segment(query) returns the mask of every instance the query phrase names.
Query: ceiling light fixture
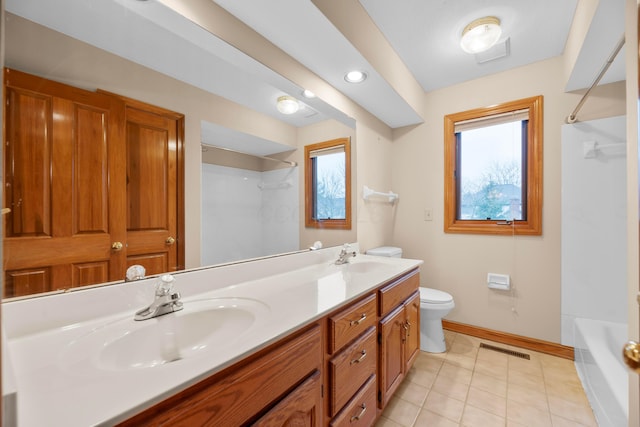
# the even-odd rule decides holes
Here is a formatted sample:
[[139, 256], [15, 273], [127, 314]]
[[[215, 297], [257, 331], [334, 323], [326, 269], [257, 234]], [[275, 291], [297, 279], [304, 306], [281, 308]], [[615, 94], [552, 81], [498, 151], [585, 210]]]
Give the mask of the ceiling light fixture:
[[502, 32], [499, 19], [492, 16], [476, 19], [464, 28], [460, 42], [461, 47], [466, 53], [474, 54], [485, 51], [493, 46], [499, 39]]
[[362, 82], [367, 79], [367, 74], [361, 71], [354, 70], [347, 73], [344, 78], [347, 82], [352, 83], [358, 83]]
[[281, 96], [277, 98], [277, 108], [280, 113], [289, 115], [297, 112], [300, 106], [297, 100], [291, 96], [285, 95], [286, 96]]

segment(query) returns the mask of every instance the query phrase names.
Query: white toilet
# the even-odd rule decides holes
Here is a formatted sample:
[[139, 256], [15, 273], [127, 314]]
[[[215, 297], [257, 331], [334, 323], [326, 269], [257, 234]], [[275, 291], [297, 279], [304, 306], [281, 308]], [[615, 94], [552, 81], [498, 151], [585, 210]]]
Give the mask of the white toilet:
[[[419, 287], [421, 304], [420, 315], [420, 350], [433, 353], [441, 353], [446, 351], [446, 345], [442, 325], [442, 318], [448, 314], [455, 306], [455, 304], [452, 296], [446, 292], [434, 289], [423, 287]], [[384, 246], [365, 251], [367, 255], [393, 257], [402, 258], [402, 249], [397, 247]]]
[[453, 298], [449, 293], [431, 288], [420, 287], [420, 335], [420, 350], [433, 353], [441, 353], [446, 351], [446, 345], [442, 325], [442, 318], [448, 314], [455, 306]]

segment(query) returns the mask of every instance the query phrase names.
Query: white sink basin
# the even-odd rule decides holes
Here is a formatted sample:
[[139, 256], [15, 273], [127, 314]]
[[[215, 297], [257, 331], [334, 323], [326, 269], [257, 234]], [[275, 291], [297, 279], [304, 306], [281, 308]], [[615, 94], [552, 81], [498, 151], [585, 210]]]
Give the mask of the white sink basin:
[[101, 370], [118, 371], [158, 367], [168, 363], [203, 355], [219, 346], [228, 345], [238, 340], [256, 324], [264, 314], [269, 312], [269, 307], [255, 300], [239, 298], [217, 298], [191, 301], [184, 301], [184, 310], [142, 321], [133, 321], [133, 312], [129, 318], [105, 324], [71, 342], [61, 353], [60, 362], [66, 369], [73, 370], [88, 357], [91, 365]]
[[345, 264], [345, 271], [351, 273], [370, 273], [377, 272], [388, 267], [388, 265], [381, 262], [369, 261], [356, 261]]

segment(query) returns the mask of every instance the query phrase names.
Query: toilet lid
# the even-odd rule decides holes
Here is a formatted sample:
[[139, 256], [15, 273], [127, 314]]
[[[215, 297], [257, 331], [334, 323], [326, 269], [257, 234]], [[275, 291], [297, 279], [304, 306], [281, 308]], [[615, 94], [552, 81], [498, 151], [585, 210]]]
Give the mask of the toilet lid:
[[425, 302], [435, 304], [441, 304], [451, 302], [453, 299], [451, 295], [446, 292], [430, 288], [426, 288], [420, 287], [420, 298], [421, 302]]

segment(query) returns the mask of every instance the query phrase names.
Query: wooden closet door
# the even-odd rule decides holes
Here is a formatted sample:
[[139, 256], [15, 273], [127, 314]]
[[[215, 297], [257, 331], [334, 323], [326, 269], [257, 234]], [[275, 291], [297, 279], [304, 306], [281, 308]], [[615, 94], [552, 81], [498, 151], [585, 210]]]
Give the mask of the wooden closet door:
[[180, 117], [173, 117], [171, 113], [161, 114], [161, 109], [132, 101], [127, 99], [126, 117], [127, 163], [127, 265], [140, 264], [144, 266], [148, 275], [181, 269], [180, 255], [183, 244], [179, 227], [179, 198], [181, 198], [179, 157], [181, 150], [180, 128], [182, 121]]
[[12, 209], [5, 217], [4, 249], [5, 297], [17, 296], [79, 286], [123, 278], [126, 264], [125, 252], [111, 250], [113, 242], [123, 242], [126, 236], [125, 208], [124, 103], [117, 98], [76, 88], [12, 70], [5, 70], [5, 132], [4, 207]]

